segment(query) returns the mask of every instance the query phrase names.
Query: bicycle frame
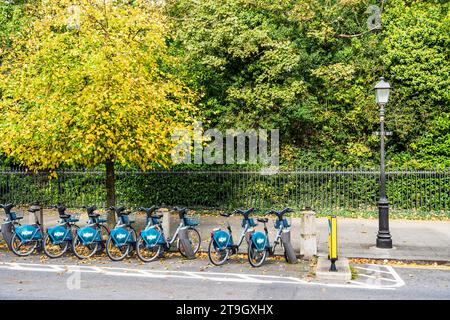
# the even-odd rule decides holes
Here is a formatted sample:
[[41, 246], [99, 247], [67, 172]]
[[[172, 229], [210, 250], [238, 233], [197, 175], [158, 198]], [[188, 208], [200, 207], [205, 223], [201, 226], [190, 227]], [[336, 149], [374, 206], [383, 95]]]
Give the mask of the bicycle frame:
[[166, 237], [164, 233], [164, 230], [160, 222], [156, 225], [153, 224], [152, 219], [149, 219], [146, 226], [144, 230], [148, 230], [150, 228], [156, 228], [160, 231], [164, 241], [168, 249], [174, 242], [175, 242], [179, 234], [181, 228], [185, 227], [185, 225], [183, 219], [180, 219], [180, 222], [175, 232], [172, 236], [173, 237]]
[[267, 249], [271, 255], [274, 253], [277, 246], [277, 245], [281, 243], [280, 238], [281, 240], [281, 236], [284, 230], [289, 230], [290, 228], [291, 227], [286, 227], [281, 220], [280, 225], [280, 227], [279, 228], [275, 228], [277, 229], [277, 233], [276, 234], [275, 239], [271, 245], [270, 240], [270, 239], [268, 230], [265, 222], [264, 225], [264, 229], [267, 240], [268, 247], [267, 248]]
[[287, 229], [284, 227], [279, 227], [275, 237], [275, 239], [271, 246], [270, 243], [270, 241], [269, 234], [267, 230], [265, 230], [266, 232], [267, 240], [269, 244], [269, 249], [271, 254], [274, 254], [272, 253], [276, 251], [275, 250], [278, 244], [281, 243], [280, 238], [281, 240], [281, 235], [284, 229]]
[[[238, 244], [236, 244], [236, 247], [239, 248], [242, 244], [248, 231], [251, 227], [249, 225], [248, 220], [245, 225], [246, 226], [242, 228], [242, 231], [239, 240]], [[232, 232], [231, 228], [228, 222], [227, 221], [227, 225], [229, 232], [230, 230], [230, 235], [231, 243], [233, 243], [233, 239]]]

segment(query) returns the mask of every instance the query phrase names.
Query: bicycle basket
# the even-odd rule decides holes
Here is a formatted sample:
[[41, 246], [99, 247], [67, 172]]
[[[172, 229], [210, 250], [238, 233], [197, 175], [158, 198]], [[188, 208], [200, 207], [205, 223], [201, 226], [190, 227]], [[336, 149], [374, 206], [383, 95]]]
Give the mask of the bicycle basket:
[[67, 219], [68, 222], [78, 222], [80, 220], [80, 216], [82, 215], [79, 214], [71, 214], [70, 218]]
[[98, 218], [98, 222], [101, 223], [106, 223], [108, 220], [108, 214], [106, 213], [101, 214]]
[[135, 220], [134, 217], [130, 217], [130, 215], [122, 215], [120, 216], [121, 222], [121, 223], [127, 225], [132, 223], [136, 221]]
[[288, 218], [290, 219], [284, 217], [282, 221], [281, 221], [278, 219], [275, 220], [275, 228], [278, 229], [282, 226], [285, 228], [287, 228], [291, 226], [291, 218]]
[[245, 218], [243, 219], [241, 225], [243, 229], [248, 221], [249, 228], [250, 227], [254, 227], [256, 225], [253, 218], [249, 218], [246, 220]]
[[23, 218], [23, 216], [16, 215], [18, 214], [15, 212], [10, 212], [8, 216], [9, 221], [13, 221], [19, 219], [19, 218]]
[[195, 226], [199, 225], [200, 221], [199, 217], [197, 215], [195, 216], [188, 216], [184, 217], [184, 222], [186, 226]]

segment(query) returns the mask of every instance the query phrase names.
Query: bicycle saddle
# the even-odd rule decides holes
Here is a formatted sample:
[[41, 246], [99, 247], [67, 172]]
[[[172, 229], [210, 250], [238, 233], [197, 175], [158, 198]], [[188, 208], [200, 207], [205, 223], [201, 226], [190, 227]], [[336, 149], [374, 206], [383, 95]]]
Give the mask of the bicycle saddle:
[[40, 211], [40, 208], [31, 208], [27, 210], [28, 212], [33, 213]]
[[259, 222], [266, 223], [268, 222], [268, 218], [257, 218], [258, 223]]
[[225, 217], [229, 217], [233, 214], [227, 213], [220, 213], [220, 216]]

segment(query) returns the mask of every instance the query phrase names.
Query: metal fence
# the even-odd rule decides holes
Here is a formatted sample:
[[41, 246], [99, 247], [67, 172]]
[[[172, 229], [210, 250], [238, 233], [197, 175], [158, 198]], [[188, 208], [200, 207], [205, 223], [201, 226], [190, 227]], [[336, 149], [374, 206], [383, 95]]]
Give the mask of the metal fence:
[[[149, 206], [154, 204], [181, 205], [193, 208], [234, 208], [238, 207], [279, 208], [287, 206], [298, 208], [309, 206], [318, 211], [361, 210], [375, 210], [378, 198], [379, 186], [379, 169], [312, 169], [308, 168], [289, 171], [281, 171], [274, 174], [268, 174], [256, 170], [240, 170], [222, 171], [218, 170], [198, 171], [154, 171], [150, 172], [122, 171], [116, 173], [116, 191], [118, 204], [130, 207]], [[0, 175], [0, 202], [9, 202], [26, 205], [37, 201], [45, 205], [63, 203], [71, 207], [79, 207], [86, 204], [95, 204], [100, 207], [105, 206], [105, 172], [81, 170], [77, 171], [59, 171], [56, 178], [52, 178], [46, 173], [34, 173], [18, 170], [1, 170]], [[387, 174], [387, 193], [392, 210], [406, 212], [448, 214], [450, 210], [450, 170], [412, 170], [388, 169]]]

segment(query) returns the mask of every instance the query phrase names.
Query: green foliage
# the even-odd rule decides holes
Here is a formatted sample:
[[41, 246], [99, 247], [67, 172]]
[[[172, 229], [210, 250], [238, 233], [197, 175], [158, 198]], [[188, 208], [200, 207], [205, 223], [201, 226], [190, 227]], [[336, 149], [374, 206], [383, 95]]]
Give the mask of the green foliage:
[[[235, 125], [247, 128], [257, 127], [279, 128], [285, 133], [303, 127], [304, 123], [311, 121], [311, 116], [304, 70], [311, 60], [308, 54], [299, 44], [301, 37], [296, 28], [296, 22], [285, 15], [288, 6], [280, 2], [274, 3], [270, 1], [210, 1], [201, 2], [183, 1], [171, 1], [170, 14], [178, 19], [175, 27], [178, 44], [184, 48], [191, 82], [197, 82], [197, 87], [203, 90], [204, 98], [200, 103], [213, 125], [228, 127]], [[296, 128], [291, 126], [296, 122]]]
[[450, 22], [449, 3], [440, 1], [394, 1], [387, 4], [385, 34], [383, 42], [385, 53], [382, 58], [391, 79], [395, 86], [394, 94], [389, 108], [391, 128], [395, 129], [397, 148], [393, 150], [413, 154], [408, 160], [402, 159], [403, 164], [419, 166], [426, 166], [449, 165], [448, 143], [450, 128], [446, 124], [450, 110], [450, 81], [449, 77], [450, 69]]
[[64, 166], [82, 165], [90, 168], [109, 162], [138, 166], [144, 170], [170, 164], [173, 145], [171, 134], [176, 127], [185, 128], [191, 124], [195, 109], [191, 102], [193, 95], [170, 71], [177, 62], [175, 58], [168, 54], [166, 39], [168, 33], [163, 15], [157, 7], [148, 5], [147, 1], [136, 1], [132, 4], [105, 2], [95, 6], [88, 0], [77, 1], [81, 17], [75, 26], [67, 23], [74, 17], [67, 9], [73, 3], [68, 0], [53, 0], [35, 3], [27, 15], [32, 22], [14, 41], [4, 58], [0, 71], [0, 89], [3, 93], [0, 102], [0, 108], [3, 116], [0, 120], [0, 149], [22, 165], [35, 170], [55, 169]]
[[[212, 126], [279, 128], [282, 134], [284, 165], [289, 166], [319, 164], [370, 166], [378, 162], [379, 138], [371, 134], [378, 128], [378, 108], [374, 102], [373, 86], [382, 74], [395, 88], [387, 108], [387, 128], [395, 134], [388, 139], [388, 161], [393, 165], [406, 165], [426, 166], [441, 163], [441, 159], [427, 159], [413, 147], [430, 128], [442, 112], [449, 112], [449, 3], [444, 1], [388, 1], [342, 0], [338, 1], [304, 0], [234, 0], [214, 1], [171, 0], [168, 6], [168, 15], [172, 17], [178, 53], [184, 57], [184, 70], [191, 86], [201, 93], [201, 106]], [[382, 7], [382, 29], [369, 31], [367, 23], [371, 13], [369, 9], [374, 3]]]
[[[170, 61], [157, 67], [168, 75], [177, 74], [191, 90], [199, 93], [198, 106], [210, 127], [280, 128], [282, 142], [281, 162], [286, 169], [299, 166], [342, 165], [355, 167], [377, 165], [379, 156], [379, 138], [371, 134], [378, 129], [378, 112], [372, 89], [381, 74], [394, 86], [390, 102], [386, 107], [387, 130], [394, 132], [387, 140], [387, 162], [393, 166], [433, 167], [449, 165], [448, 142], [448, 115], [450, 111], [450, 25], [449, 2], [436, 0], [394, 0], [390, 1], [354, 0], [221, 0], [168, 0], [164, 12], [169, 19], [159, 17], [166, 27], [158, 39], [165, 44], [163, 52], [170, 52]], [[53, 89], [63, 86], [65, 97], [76, 94], [84, 80], [73, 75], [81, 70], [75, 67], [76, 58], [84, 54], [92, 58], [83, 65], [86, 69], [100, 66], [99, 55], [91, 54], [96, 47], [72, 48], [73, 32], [65, 33], [63, 27], [52, 30], [55, 37], [38, 52], [23, 51], [21, 55], [48, 71], [26, 85], [32, 88], [44, 83], [42, 79], [52, 77]], [[25, 31], [38, 25], [34, 19], [40, 17], [36, 9], [40, 1], [15, 0], [12, 4], [0, 0], [0, 61], [11, 54], [15, 42], [28, 38], [41, 39], [42, 32], [36, 28], [31, 32]], [[52, 167], [60, 166], [61, 152], [67, 141], [61, 138], [65, 131], [53, 141], [42, 135], [28, 136], [18, 144], [12, 144], [3, 148], [9, 153], [23, 154], [23, 145], [28, 150], [33, 148], [30, 143], [45, 142], [47, 154], [55, 154], [59, 159], [29, 157], [31, 166]], [[92, 165], [104, 161], [102, 150], [111, 149], [104, 127], [95, 138], [78, 145], [91, 146], [82, 150], [96, 158], [82, 163]], [[382, 29], [369, 31], [367, 21], [372, 13], [370, 5], [378, 5], [381, 9]], [[152, 161], [145, 152], [117, 159], [125, 166], [143, 165], [139, 159], [146, 159], [145, 165]], [[79, 117], [84, 124], [79, 132], [88, 140], [92, 113]], [[105, 55], [117, 45], [135, 53], [136, 48], [123, 46], [119, 42], [104, 46], [98, 52]], [[129, 133], [120, 129], [113, 142], [130, 143]], [[102, 91], [91, 85], [92, 101], [84, 100], [85, 105], [94, 105]], [[127, 20], [119, 15], [110, 21], [118, 31]], [[21, 104], [27, 111], [41, 102], [28, 98]], [[54, 100], [49, 100], [38, 90], [30, 90], [30, 95], [43, 96], [41, 100], [54, 106]], [[102, 33], [94, 27], [89, 34], [81, 32], [85, 40]], [[27, 124], [34, 124], [41, 114], [30, 113]], [[130, 100], [125, 99], [117, 107], [128, 111]], [[107, 117], [104, 121], [95, 120], [96, 128], [113, 120]], [[175, 92], [187, 90], [180, 82]], [[23, 133], [31, 128], [14, 126]], [[5, 94], [6, 86], [1, 86], [0, 96]], [[65, 67], [73, 71], [59, 74]], [[131, 54], [134, 61], [140, 55]], [[77, 110], [67, 103], [67, 109]], [[151, 56], [144, 61], [151, 63]], [[157, 163], [167, 162], [158, 158]]]
[[429, 166], [434, 166], [438, 165], [441, 167], [450, 167], [450, 113], [443, 113], [431, 121], [427, 133], [421, 137], [417, 142], [411, 145], [413, 149], [419, 156], [423, 162]]
[[[348, 173], [336, 173], [326, 169], [315, 173], [310, 171], [286, 172], [275, 175], [263, 175], [256, 171], [233, 170], [225, 172], [221, 170], [128, 172], [116, 172], [116, 181], [117, 203], [129, 207], [150, 206], [156, 204], [172, 206], [179, 205], [191, 208], [206, 208], [233, 209], [241, 207], [255, 207], [261, 209], [261, 214], [267, 209], [290, 207], [298, 209], [310, 206], [320, 213], [343, 211], [356, 213], [376, 211], [379, 188], [377, 171], [369, 170], [361, 172], [348, 169], [340, 169]], [[24, 205], [38, 201], [46, 205], [62, 203], [70, 207], [80, 207], [87, 204], [95, 204], [101, 207], [105, 207], [105, 171], [64, 171], [58, 173], [58, 177], [52, 179], [47, 173], [7, 172], [0, 172], [0, 202], [11, 202]], [[435, 173], [428, 173], [412, 171], [393, 172], [387, 178], [387, 191], [392, 211], [407, 215], [431, 213], [436, 214], [449, 214], [450, 204], [450, 195], [446, 190], [450, 189], [449, 171], [445, 170]]]

